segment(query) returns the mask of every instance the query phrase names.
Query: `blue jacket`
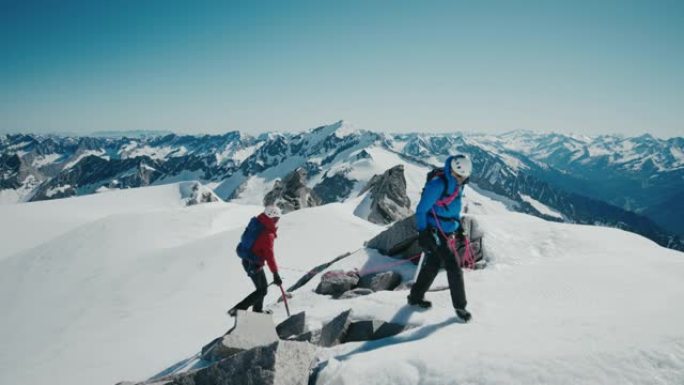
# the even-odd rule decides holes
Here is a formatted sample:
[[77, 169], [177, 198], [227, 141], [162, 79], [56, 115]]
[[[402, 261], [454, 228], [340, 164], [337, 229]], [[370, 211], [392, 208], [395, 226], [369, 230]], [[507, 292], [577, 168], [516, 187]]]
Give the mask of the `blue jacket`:
[[460, 190], [457, 197], [449, 204], [445, 207], [437, 206], [436, 202], [441, 199], [454, 193], [455, 189], [459, 187], [457, 181], [453, 176], [451, 172], [451, 156], [445, 162], [444, 170], [447, 184], [446, 194], [443, 196], [444, 188], [444, 179], [441, 177], [436, 177], [426, 183], [419, 202], [416, 209], [416, 227], [419, 232], [429, 227], [437, 229], [439, 228], [432, 213], [433, 207], [437, 216], [445, 218], [451, 218], [455, 220], [440, 219], [440, 226], [445, 233], [451, 233], [456, 231], [459, 226], [458, 220], [460, 216], [464, 186], [460, 186]]

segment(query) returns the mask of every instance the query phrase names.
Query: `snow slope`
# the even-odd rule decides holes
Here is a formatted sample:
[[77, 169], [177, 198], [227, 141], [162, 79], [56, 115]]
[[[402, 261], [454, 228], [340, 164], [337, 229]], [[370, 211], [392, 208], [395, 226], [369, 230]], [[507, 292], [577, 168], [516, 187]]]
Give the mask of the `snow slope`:
[[[317, 384], [604, 384], [609, 383], [680, 384], [684, 376], [684, 311], [677, 305], [684, 300], [684, 254], [661, 247], [635, 234], [607, 228], [551, 223], [531, 216], [508, 212], [504, 204], [469, 190], [469, 215], [475, 215], [485, 232], [485, 250], [490, 260], [488, 269], [465, 272], [469, 303], [475, 319], [467, 325], [455, 322], [447, 290], [427, 293], [436, 306], [424, 313], [405, 305], [406, 291], [384, 292], [347, 300], [335, 300], [312, 293], [318, 278], [296, 291], [289, 305], [293, 311], [306, 310], [312, 328], [342, 311], [352, 307], [355, 319], [376, 318], [411, 324], [414, 328], [397, 336], [375, 342], [347, 344], [319, 352], [321, 363]], [[224, 311], [253, 289], [232, 250], [250, 216], [258, 213], [261, 207], [221, 202], [185, 207], [169, 185], [54, 201], [18, 205], [0, 215], [3, 243], [29, 229], [22, 218], [29, 215], [41, 222], [29, 244], [4, 253], [0, 263], [0, 306], [5, 314], [0, 319], [0, 384], [113, 384], [121, 380], [143, 380], [196, 353], [206, 343], [232, 326]], [[384, 229], [352, 215], [359, 199], [344, 202], [290, 213], [282, 218], [276, 251], [286, 285], [293, 283], [308, 269], [347, 251], [354, 253], [330, 268], [356, 268], [366, 273], [394, 261], [362, 247], [363, 242]], [[272, 289], [267, 300], [277, 322], [285, 317], [283, 306], [275, 303], [277, 293]], [[392, 266], [407, 278], [416, 273], [410, 264]], [[433, 286], [438, 287], [447, 283], [442, 272]], [[93, 212], [90, 216], [80, 212], [81, 202]], [[101, 199], [96, 204], [86, 199]]]
[[[0, 350], [0, 384], [113, 384], [124, 379], [144, 379], [197, 351], [205, 343], [233, 325], [224, 312], [252, 290], [251, 282], [244, 273], [233, 251], [249, 218], [259, 212], [260, 207], [219, 202], [182, 208], [177, 185], [111, 192], [98, 195], [12, 206], [0, 215], [0, 229], [5, 243], [29, 230], [28, 221], [42, 222], [28, 243], [16, 242], [14, 254], [5, 252], [0, 264], [0, 306], [4, 313], [0, 320], [0, 337], [4, 348]], [[287, 215], [281, 222], [282, 229], [277, 249], [284, 279], [292, 283], [311, 265], [327, 261], [349, 250], [361, 247], [363, 241], [379, 231], [378, 227], [355, 217], [338, 206], [332, 205]], [[319, 232], [332, 217], [336, 218], [335, 231]]]

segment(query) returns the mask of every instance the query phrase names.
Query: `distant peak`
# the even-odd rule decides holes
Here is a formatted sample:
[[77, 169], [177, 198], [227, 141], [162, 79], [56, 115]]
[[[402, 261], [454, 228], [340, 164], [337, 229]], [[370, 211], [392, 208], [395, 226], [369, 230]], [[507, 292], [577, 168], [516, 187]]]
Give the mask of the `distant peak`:
[[361, 132], [361, 130], [357, 129], [353, 124], [344, 120], [340, 120], [334, 123], [317, 127], [309, 131], [310, 134], [313, 134], [325, 136], [335, 135], [340, 138], [346, 137], [350, 135], [357, 134]]

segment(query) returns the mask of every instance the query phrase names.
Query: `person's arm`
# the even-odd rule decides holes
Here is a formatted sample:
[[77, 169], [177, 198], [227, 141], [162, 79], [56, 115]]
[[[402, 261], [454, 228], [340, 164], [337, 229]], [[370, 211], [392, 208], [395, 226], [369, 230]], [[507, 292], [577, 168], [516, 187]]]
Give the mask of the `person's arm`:
[[444, 188], [444, 182], [440, 179], [435, 179], [426, 184], [416, 209], [416, 228], [419, 232], [425, 230], [427, 226], [427, 217], [430, 211], [441, 195]]
[[274, 246], [275, 234], [271, 233], [265, 233], [264, 236], [264, 241], [263, 250], [264, 258], [271, 272], [275, 274], [278, 273], [278, 267], [275, 259], [274, 252]]

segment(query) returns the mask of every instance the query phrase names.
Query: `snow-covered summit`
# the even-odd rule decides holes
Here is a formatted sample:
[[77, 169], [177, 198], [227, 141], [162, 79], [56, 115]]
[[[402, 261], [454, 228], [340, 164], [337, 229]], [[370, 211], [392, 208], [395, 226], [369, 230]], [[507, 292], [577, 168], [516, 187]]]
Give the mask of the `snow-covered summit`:
[[[367, 343], [351, 343], [318, 351], [321, 367], [315, 384], [401, 384], [659, 383], [675, 383], [684, 376], [684, 312], [672, 304], [684, 301], [684, 254], [663, 248], [642, 237], [616, 229], [555, 223], [507, 210], [506, 203], [471, 190], [467, 194], [469, 213], [483, 226], [488, 269], [464, 272], [469, 306], [475, 317], [469, 324], [455, 323], [447, 290], [427, 293], [435, 308], [424, 313], [405, 305], [406, 291], [381, 292], [346, 300], [336, 300], [313, 293], [314, 280], [295, 292], [289, 304], [293, 312], [306, 311], [311, 329], [351, 307], [354, 319], [379, 319], [410, 324], [413, 328], [394, 337]], [[115, 191], [82, 197], [1, 207], [2, 244], [14, 243], [13, 251], [3, 248], [0, 260], [0, 336], [4, 349], [0, 350], [0, 383], [114, 384], [122, 380], [143, 380], [195, 354], [206, 343], [230, 327], [225, 310], [253, 289], [233, 251], [245, 225], [262, 207], [220, 202], [187, 207], [177, 185]], [[363, 270], [389, 264], [407, 280], [416, 272], [411, 264], [399, 264], [363, 247], [363, 243], [384, 229], [352, 214], [356, 204], [352, 200], [293, 212], [282, 217], [275, 251], [285, 283], [292, 283], [312, 268], [347, 252], [352, 254], [329, 268]], [[273, 289], [265, 301], [278, 322], [287, 316]], [[437, 288], [447, 282], [441, 273], [434, 284]], [[407, 189], [412, 202], [421, 192]]]

